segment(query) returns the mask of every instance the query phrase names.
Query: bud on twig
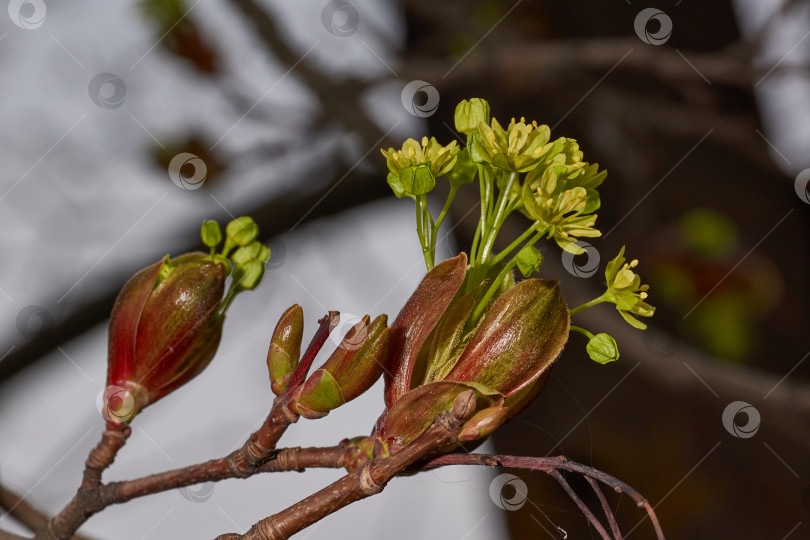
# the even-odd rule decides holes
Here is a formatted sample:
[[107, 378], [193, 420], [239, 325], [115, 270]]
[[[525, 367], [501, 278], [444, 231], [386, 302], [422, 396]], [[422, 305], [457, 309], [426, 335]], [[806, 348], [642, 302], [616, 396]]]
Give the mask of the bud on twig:
[[279, 320], [273, 334], [267, 356], [267, 364], [273, 392], [277, 395], [283, 394], [287, 387], [290, 375], [294, 372], [298, 364], [300, 357], [303, 329], [303, 312], [301, 307], [297, 303], [286, 310]]
[[305, 418], [318, 418], [326, 415], [330, 411], [357, 397], [371, 387], [381, 375], [383, 370], [383, 360], [387, 354], [390, 330], [387, 326], [387, 315], [379, 315], [371, 325], [367, 314], [362, 320], [348, 331], [339, 346], [322, 367], [315, 371], [294, 394], [295, 402], [290, 406]]

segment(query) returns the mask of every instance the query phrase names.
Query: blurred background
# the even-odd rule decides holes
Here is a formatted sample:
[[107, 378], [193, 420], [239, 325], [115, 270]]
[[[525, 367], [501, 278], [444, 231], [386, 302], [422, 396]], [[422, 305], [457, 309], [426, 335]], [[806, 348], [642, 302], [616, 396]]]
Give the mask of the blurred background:
[[[584, 327], [616, 336], [622, 356], [605, 367], [588, 360], [581, 336], [574, 334], [537, 401], [483, 446], [483, 451], [539, 456], [562, 454], [620, 477], [650, 499], [669, 538], [810, 538], [810, 310], [808, 233], [810, 228], [810, 4], [791, 0], [553, 2], [540, 0], [447, 2], [145, 0], [136, 2], [12, 0], [0, 18], [0, 251], [0, 483], [52, 515], [66, 503], [78, 486], [83, 461], [104, 427], [95, 404], [106, 379], [106, 321], [116, 293], [131, 274], [164, 255], [197, 249], [201, 221], [254, 215], [273, 254], [261, 288], [235, 301], [216, 361], [195, 382], [138, 417], [129, 443], [105, 478], [122, 480], [219, 456], [239, 446], [264, 417], [272, 400], [263, 359], [276, 318], [293, 302], [303, 305], [310, 333], [325, 310], [339, 309], [346, 323], [365, 313], [395, 315], [424, 273], [411, 205], [390, 195], [380, 147], [399, 146], [405, 138], [433, 135], [445, 144], [454, 139], [452, 112], [460, 99], [484, 96], [498, 119], [525, 116], [579, 141], [587, 159], [609, 170], [597, 224], [604, 234], [586, 254], [564, 264], [557, 246], [546, 245], [543, 275], [560, 280], [568, 305], [577, 305], [602, 293], [604, 266], [624, 244], [651, 288], [650, 302], [658, 308], [645, 333], [629, 328], [608, 305], [578, 315]], [[392, 482], [385, 494], [351, 506], [299, 535], [303, 538], [591, 538], [597, 535], [555, 482], [540, 473], [452, 468]], [[240, 531], [339, 477], [338, 471], [307, 471], [234, 480], [157, 495], [109, 509], [89, 521], [81, 532], [96, 538], [208, 537]], [[281, 442], [283, 446], [333, 444], [345, 436], [366, 435], [383, 407], [380, 386], [317, 423], [300, 420]], [[462, 190], [442, 236], [443, 258], [469, 246], [476, 223], [476, 187]], [[628, 497], [609, 494], [627, 538], [651, 538], [652, 528]], [[516, 476], [498, 492], [489, 488], [503, 471]], [[0, 513], [0, 528], [24, 532], [12, 517]], [[588, 502], [587, 484], [570, 480]], [[518, 215], [506, 227], [526, 228]]]

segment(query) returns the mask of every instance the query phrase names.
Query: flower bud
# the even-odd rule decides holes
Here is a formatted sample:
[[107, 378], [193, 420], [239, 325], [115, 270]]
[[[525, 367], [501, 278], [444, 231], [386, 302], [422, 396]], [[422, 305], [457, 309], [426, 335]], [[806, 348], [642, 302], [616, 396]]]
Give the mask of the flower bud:
[[388, 409], [402, 396], [410, 390], [412, 375], [421, 349], [434, 327], [450, 304], [463, 282], [467, 264], [466, 254], [462, 253], [456, 257], [442, 262], [429, 271], [400, 312], [392, 326], [391, 346], [385, 377], [385, 402]]
[[286, 389], [289, 377], [295, 370], [300, 359], [300, 355], [303, 331], [303, 312], [301, 307], [297, 303], [286, 310], [279, 320], [273, 333], [267, 356], [267, 364], [273, 392], [277, 395], [283, 394]]
[[490, 107], [487, 101], [479, 98], [472, 98], [470, 101], [464, 100], [457, 105], [454, 116], [456, 130], [469, 136], [478, 130], [479, 123], [483, 122], [488, 124], [490, 117]]
[[392, 342], [386, 374], [386, 412], [377, 423], [377, 438], [383, 453], [391, 452], [408, 443], [426, 429], [437, 415], [446, 412], [460, 393], [472, 389], [477, 393], [476, 411], [461, 429], [460, 440], [470, 441], [485, 437], [524, 408], [537, 395], [547, 379], [549, 369], [567, 340], [569, 329], [569, 312], [555, 281], [529, 279], [516, 284], [510, 283], [505, 291], [493, 301], [473, 331], [465, 330], [476, 302], [475, 291], [465, 294], [460, 291], [466, 271], [466, 258], [463, 254], [438, 265], [427, 274], [392, 325]]
[[309, 418], [318, 418], [326, 415], [330, 411], [354, 399], [371, 387], [379, 378], [383, 371], [383, 362], [388, 352], [390, 330], [387, 326], [387, 318], [384, 314], [377, 317], [373, 323], [369, 324], [369, 316], [365, 315], [359, 323], [349, 330], [338, 347], [322, 367], [314, 372], [295, 394], [295, 409], [303, 416]]
[[151, 266], [140, 271], [127, 282], [117, 297], [111, 316], [109, 335], [108, 368], [107, 385], [126, 388], [135, 398], [135, 409], [127, 421], [145, 407], [186, 383], [202, 371], [212, 359], [219, 344], [224, 316], [218, 312], [224, 292], [225, 270], [224, 265], [211, 261], [204, 253], [189, 253], [170, 261], [168, 256]]

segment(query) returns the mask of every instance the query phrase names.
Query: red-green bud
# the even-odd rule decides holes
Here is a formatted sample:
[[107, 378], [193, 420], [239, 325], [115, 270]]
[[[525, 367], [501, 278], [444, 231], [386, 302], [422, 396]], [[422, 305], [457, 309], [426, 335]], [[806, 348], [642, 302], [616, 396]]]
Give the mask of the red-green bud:
[[371, 324], [368, 314], [362, 320], [347, 332], [341, 343], [322, 367], [313, 372], [308, 379], [294, 394], [294, 403], [290, 406], [306, 418], [318, 418], [326, 415], [330, 411], [354, 399], [367, 390], [379, 379], [383, 371], [383, 362], [388, 352], [390, 330], [387, 326], [387, 315], [380, 315]]
[[299, 362], [303, 331], [303, 312], [301, 307], [296, 304], [286, 310], [279, 320], [273, 333], [267, 356], [267, 364], [273, 392], [278, 395], [283, 394], [287, 387], [290, 375], [294, 372]]
[[388, 409], [411, 388], [411, 378], [421, 349], [436, 324], [450, 304], [463, 282], [467, 264], [466, 254], [462, 253], [460, 255], [436, 265], [425, 277], [403, 307], [392, 326], [391, 347], [385, 374], [385, 404]]
[[512, 285], [490, 305], [472, 332], [464, 331], [476, 301], [475, 293], [464, 294], [460, 290], [466, 269], [466, 258], [463, 254], [438, 265], [426, 275], [392, 326], [392, 343], [386, 380], [386, 413], [377, 425], [377, 436], [383, 446], [395, 450], [420, 434], [437, 415], [448, 410], [457, 395], [472, 387], [478, 396], [476, 413], [463, 425], [460, 440], [468, 441], [485, 437], [531, 402], [545, 383], [550, 366], [562, 350], [569, 334], [569, 312], [555, 281], [531, 279]]
[[107, 387], [119, 387], [125, 391], [105, 391], [104, 415], [111, 427], [128, 422], [142, 409], [186, 383], [202, 371], [211, 361], [219, 344], [224, 316], [218, 312], [224, 292], [225, 270], [223, 265], [212, 261], [205, 253], [189, 253], [172, 260], [167, 257], [135, 274], [124, 286], [117, 298], [111, 314], [109, 334]]

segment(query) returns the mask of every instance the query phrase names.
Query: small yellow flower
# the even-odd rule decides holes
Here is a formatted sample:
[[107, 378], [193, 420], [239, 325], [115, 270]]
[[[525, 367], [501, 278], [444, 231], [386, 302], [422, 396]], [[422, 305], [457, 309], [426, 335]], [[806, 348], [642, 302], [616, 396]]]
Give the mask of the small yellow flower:
[[538, 125], [535, 121], [527, 124], [524, 117], [518, 122], [513, 118], [505, 130], [496, 119], [492, 118], [488, 126], [484, 121], [479, 124], [477, 133], [470, 138], [471, 155], [474, 161], [479, 162], [483, 161], [502, 169], [517, 172], [526, 172], [532, 170], [547, 157], [555, 147], [556, 141], [549, 144], [550, 130], [547, 125]]
[[648, 295], [649, 285], [641, 285], [641, 277], [632, 270], [638, 265], [638, 259], [627, 263], [624, 254], [625, 247], [623, 245], [618, 256], [607, 264], [605, 273], [608, 290], [606, 294], [608, 301], [613, 302], [624, 319], [633, 326], [640, 329], [645, 329], [646, 325], [633, 316], [651, 317], [656, 309], [645, 302]]

